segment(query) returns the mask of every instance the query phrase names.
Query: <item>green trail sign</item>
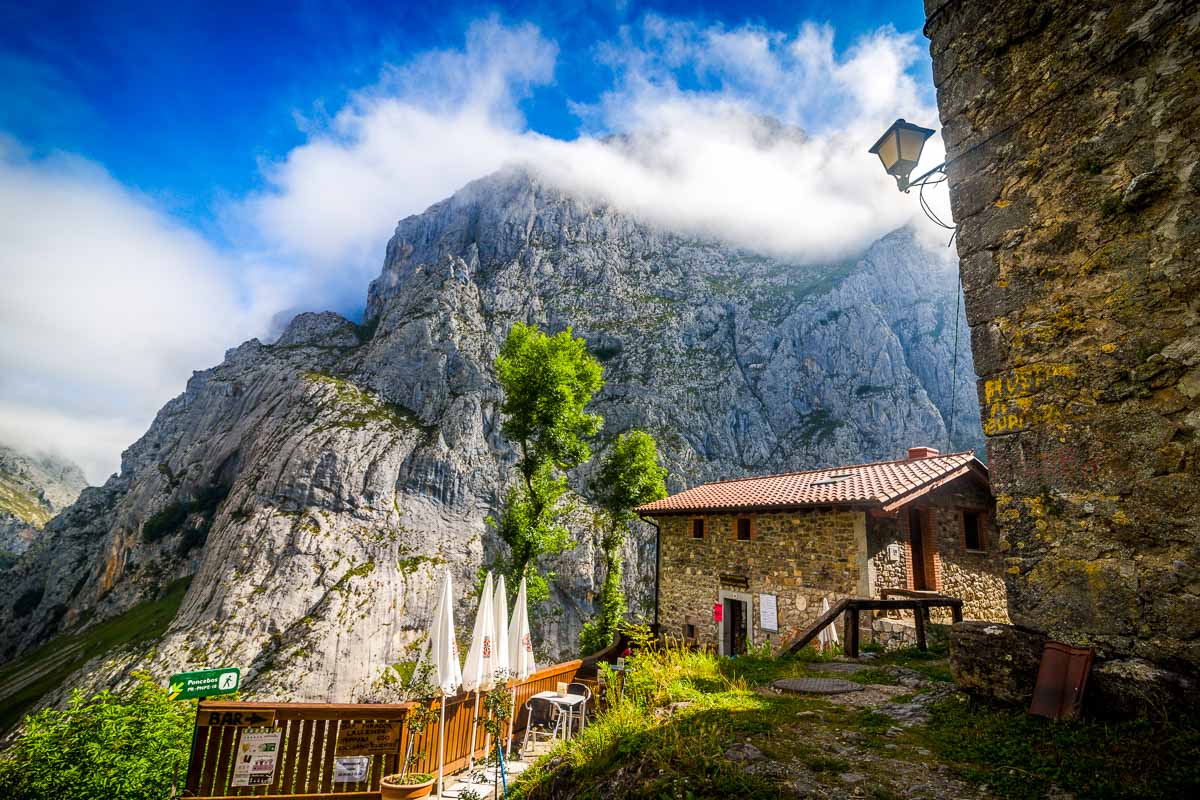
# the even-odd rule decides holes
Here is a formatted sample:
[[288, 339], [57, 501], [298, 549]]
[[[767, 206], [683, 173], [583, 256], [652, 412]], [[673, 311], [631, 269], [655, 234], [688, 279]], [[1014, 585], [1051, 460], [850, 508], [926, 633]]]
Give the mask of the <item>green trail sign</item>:
[[170, 699], [189, 699], [231, 693], [240, 687], [240, 670], [236, 668], [219, 668], [178, 674], [171, 676], [169, 684]]

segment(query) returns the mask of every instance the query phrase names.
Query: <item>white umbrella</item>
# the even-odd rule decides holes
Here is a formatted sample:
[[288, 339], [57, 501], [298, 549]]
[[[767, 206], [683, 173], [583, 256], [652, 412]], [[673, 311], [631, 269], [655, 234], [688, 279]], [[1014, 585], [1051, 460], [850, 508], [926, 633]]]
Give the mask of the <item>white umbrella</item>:
[[526, 580], [522, 578], [508, 633], [509, 647], [509, 671], [511, 676], [522, 681], [537, 670], [530, 634]]
[[462, 684], [464, 691], [476, 691], [475, 711], [472, 721], [472, 734], [468, 768], [473, 768], [473, 762], [477, 730], [477, 721], [479, 710], [479, 693], [494, 688], [494, 662], [495, 622], [493, 606], [493, 580], [490, 571], [486, 577], [483, 591], [477, 611], [471, 642], [463, 672]]
[[441, 717], [439, 739], [438, 792], [440, 797], [443, 789], [445, 747], [445, 698], [455, 693], [462, 682], [462, 675], [454, 629], [453, 614], [453, 597], [451, 573], [448, 568], [445, 572], [442, 591], [434, 614], [432, 626], [429, 631], [429, 656], [436, 675], [436, 685], [442, 691]]
[[495, 642], [493, 661], [493, 673], [498, 683], [505, 682], [508, 676], [510, 659], [508, 630], [509, 624], [505, 579], [503, 575], [499, 575], [497, 579], [493, 602], [494, 618]]
[[[839, 638], [836, 629], [836, 621], [822, 629], [818, 635], [819, 650], [823, 651], [830, 649], [835, 645], [839, 643]], [[830, 609], [828, 598], [823, 598], [820, 613], [823, 617]]]
[[[509, 648], [509, 676], [521, 682], [537, 670], [530, 634], [527, 601], [526, 579], [522, 577], [508, 632]], [[512, 730], [515, 723], [515, 686], [512, 693], [513, 701], [512, 718], [509, 731], [508, 751], [511, 751]]]
[[[508, 616], [505, 577], [501, 573], [497, 578], [493, 601], [495, 642], [493, 662], [493, 675], [498, 686], [507, 683], [509, 661], [508, 630]], [[490, 733], [485, 739], [485, 751], [491, 751]], [[497, 741], [498, 748], [501, 743]]]

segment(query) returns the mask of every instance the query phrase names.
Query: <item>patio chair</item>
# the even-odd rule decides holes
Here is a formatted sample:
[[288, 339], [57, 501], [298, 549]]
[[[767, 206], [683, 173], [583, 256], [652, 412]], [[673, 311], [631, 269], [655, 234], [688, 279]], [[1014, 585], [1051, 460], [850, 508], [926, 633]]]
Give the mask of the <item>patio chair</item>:
[[584, 702], [575, 707], [566, 713], [568, 726], [572, 726], [575, 722], [579, 723], [578, 730], [582, 730], [586, 725], [587, 713], [588, 704], [592, 701], [592, 693], [589, 686], [580, 682], [572, 682], [568, 684], [567, 690], [568, 694], [575, 695], [580, 695], [585, 698]]
[[540, 738], [544, 741], [551, 741], [556, 737], [561, 724], [560, 713], [556, 705], [545, 698], [532, 697], [524, 704], [527, 715], [526, 727], [520, 750], [522, 754], [526, 752], [531, 738], [535, 747]]

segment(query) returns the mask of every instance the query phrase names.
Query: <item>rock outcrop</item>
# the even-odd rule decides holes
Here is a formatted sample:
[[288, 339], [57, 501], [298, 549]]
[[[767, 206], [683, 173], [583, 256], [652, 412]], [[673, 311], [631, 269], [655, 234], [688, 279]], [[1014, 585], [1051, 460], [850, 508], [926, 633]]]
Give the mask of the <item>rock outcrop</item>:
[[[566, 195], [527, 172], [514, 169], [488, 177], [398, 225], [360, 326], [331, 313], [299, 315], [273, 345], [253, 340], [229, 351], [222, 365], [194, 374], [185, 391], [162, 409], [146, 434], [123, 454], [121, 472], [49, 523], [46, 540], [17, 565], [0, 591], [0, 659], [12, 659], [61, 630], [115, 614], [154, 595], [175, 578], [195, 574], [174, 622], [157, 646], [87, 670], [94, 681], [111, 684], [135, 664], [160, 673], [220, 664], [242, 665], [246, 696], [302, 700], [348, 700], [366, 695], [385, 664], [401, 661], [430, 618], [436, 569], [450, 567], [462, 598], [457, 614], [465, 631], [475, 573], [497, 553], [486, 523], [513, 477], [514, 453], [500, 433], [499, 392], [491, 366], [511, 322], [524, 319], [557, 330], [571, 325], [605, 366], [606, 385], [594, 406], [608, 421], [596, 451], [619, 432], [638, 426], [657, 436], [675, 488], [718, 477], [896, 456], [916, 442], [946, 446], [946, 418], [957, 405], [957, 446], [974, 447], [981, 441], [970, 358], [963, 350], [955, 383], [950, 372], [957, 290], [954, 269], [921, 249], [906, 230], [892, 233], [859, 258], [834, 265], [800, 266], [653, 228], [605, 207]], [[581, 516], [575, 531], [579, 546], [554, 562], [553, 600], [534, 615], [544, 656], [571, 653], [601, 580], [596, 533]], [[630, 541], [626, 585], [632, 610], [650, 614], [654, 542], [648, 527]]]
[[0, 443], [0, 570], [5, 569], [26, 551], [48, 521], [57, 513], [75, 501], [87, 482], [82, 470], [76, 464], [60, 457], [46, 454], [28, 455]]

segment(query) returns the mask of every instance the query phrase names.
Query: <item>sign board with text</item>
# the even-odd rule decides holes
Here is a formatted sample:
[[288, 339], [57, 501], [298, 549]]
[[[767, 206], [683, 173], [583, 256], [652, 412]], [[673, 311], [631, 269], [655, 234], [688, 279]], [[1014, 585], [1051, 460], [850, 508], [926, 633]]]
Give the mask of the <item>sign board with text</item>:
[[211, 710], [202, 710], [198, 712], [198, 725], [213, 727], [225, 726], [244, 727], [269, 726], [274, 724], [276, 711], [272, 709], [266, 710], [229, 711]]
[[335, 758], [333, 783], [357, 783], [367, 780], [370, 756], [355, 756]]
[[230, 667], [181, 673], [171, 676], [169, 683], [169, 695], [171, 700], [181, 700], [225, 694], [237, 691], [240, 685], [240, 669]]
[[338, 731], [335, 753], [337, 757], [348, 756], [397, 753], [399, 749], [400, 727], [399, 722], [372, 721], [356, 723], [344, 723]]
[[777, 598], [775, 595], [767, 594], [759, 594], [760, 620], [760, 627], [763, 631], [770, 632], [778, 632], [778, 621]]
[[270, 784], [276, 767], [282, 731], [256, 732], [244, 731], [241, 736], [235, 755], [232, 778], [230, 785], [235, 787], [246, 786], [266, 786]]

